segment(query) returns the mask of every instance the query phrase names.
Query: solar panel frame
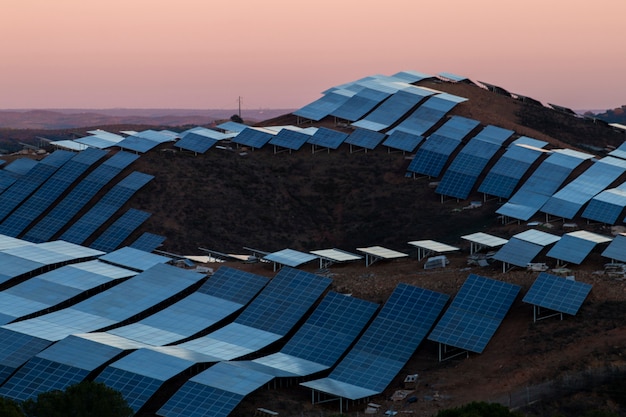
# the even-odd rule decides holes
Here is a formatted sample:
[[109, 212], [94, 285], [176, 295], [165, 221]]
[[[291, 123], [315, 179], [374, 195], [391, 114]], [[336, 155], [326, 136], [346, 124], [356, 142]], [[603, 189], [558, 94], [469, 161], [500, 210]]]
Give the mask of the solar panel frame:
[[351, 145], [358, 146], [365, 149], [372, 150], [376, 148], [385, 138], [385, 134], [365, 129], [357, 128], [344, 140], [344, 142]]
[[321, 127], [308, 139], [308, 143], [318, 146], [330, 149], [337, 149], [345, 140], [349, 135], [346, 133], [322, 127]]
[[272, 145], [281, 147], [283, 148], [298, 151], [312, 136], [297, 130], [283, 128], [267, 142]]
[[250, 127], [247, 128], [238, 133], [235, 137], [232, 138], [232, 142], [243, 146], [247, 146], [253, 148], [260, 149], [269, 142], [273, 135], [271, 133]]
[[604, 250], [601, 255], [612, 260], [616, 260], [622, 262], [626, 262], [626, 236], [618, 234], [609, 244]]

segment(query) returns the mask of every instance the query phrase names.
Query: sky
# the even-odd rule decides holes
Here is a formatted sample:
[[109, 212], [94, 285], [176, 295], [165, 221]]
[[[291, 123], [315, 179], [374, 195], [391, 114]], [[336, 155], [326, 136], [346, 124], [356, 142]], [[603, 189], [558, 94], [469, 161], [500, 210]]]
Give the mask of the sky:
[[0, 109], [54, 108], [153, 108], [236, 109], [240, 102], [243, 109], [297, 109], [322, 97], [323, 90], [372, 75], [387, 75], [410, 70], [434, 75], [445, 72], [492, 84], [541, 101], [575, 109], [611, 109], [626, 104], [626, 54], [623, 49], [626, 0], [527, 0], [523, 1], [477, 0], [418, 1], [414, 0], [301, 0], [296, 2], [288, 0], [5, 0], [0, 18]]

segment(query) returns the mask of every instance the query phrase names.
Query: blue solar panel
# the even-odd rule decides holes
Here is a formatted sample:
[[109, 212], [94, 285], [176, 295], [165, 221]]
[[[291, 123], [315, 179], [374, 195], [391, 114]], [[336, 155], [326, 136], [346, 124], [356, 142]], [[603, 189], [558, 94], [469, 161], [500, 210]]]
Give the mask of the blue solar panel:
[[81, 244], [90, 236], [102, 225], [107, 221], [142, 187], [155, 177], [138, 172], [133, 172], [116, 185], [95, 205], [84, 215], [69, 228], [61, 237], [61, 239], [72, 243]]
[[547, 256], [552, 258], [579, 265], [589, 254], [593, 250], [597, 243], [592, 241], [565, 234], [555, 244], [548, 252]]
[[576, 178], [552, 196], [540, 210], [543, 212], [568, 219], [573, 218], [585, 203], [608, 186], [626, 171], [626, 161], [622, 161], [612, 157], [606, 157], [596, 162]]
[[341, 132], [322, 127], [321, 127], [308, 139], [308, 143], [318, 146], [331, 149], [337, 149], [345, 140], [349, 134]]
[[32, 193], [51, 176], [58, 169], [75, 155], [73, 152], [63, 151], [56, 151], [49, 155], [16, 181], [0, 195], [0, 220], [4, 219]]
[[394, 131], [382, 144], [390, 148], [401, 150], [407, 152], [413, 152], [417, 147], [424, 139], [422, 136], [415, 135], [408, 133], [400, 131]]
[[446, 137], [460, 141], [465, 137], [473, 130], [480, 125], [479, 121], [459, 116], [452, 116], [440, 127], [432, 134]]
[[330, 115], [349, 121], [355, 121], [361, 118], [388, 97], [391, 93], [370, 88], [363, 88], [339, 107], [331, 112]]
[[453, 108], [461, 101], [465, 100], [458, 97], [445, 94], [440, 94], [435, 96], [431, 96], [412, 113], [388, 133], [392, 133], [397, 130], [418, 135], [423, 135], [434, 126]]
[[602, 252], [602, 256], [608, 258], [612, 260], [616, 260], [622, 262], [626, 262], [626, 236], [622, 235], [617, 235], [611, 242], [606, 249]]
[[20, 158], [3, 167], [3, 171], [14, 174], [13, 178], [18, 178], [16, 177], [22, 176], [28, 173], [32, 168], [38, 164], [38, 161], [33, 159], [27, 158]]
[[60, 195], [64, 192], [93, 164], [106, 155], [105, 151], [90, 148], [79, 153], [60, 168], [36, 191], [21, 205], [0, 224], [0, 233], [12, 237], [16, 237], [22, 233], [32, 222], [49, 208]]
[[198, 292], [210, 295], [237, 303], [242, 304], [246, 304], [267, 284], [268, 279], [258, 275], [228, 267], [222, 266], [198, 289]]
[[144, 376], [136, 373], [116, 368], [112, 366], [108, 366], [94, 381], [100, 382], [120, 392], [128, 404], [136, 413], [150, 398], [158, 389], [162, 385], [164, 381], [151, 377]]
[[248, 146], [254, 148], [262, 148], [271, 139], [273, 135], [267, 132], [264, 132], [257, 129], [251, 128], [247, 128], [237, 134], [232, 140], [232, 142], [243, 146]]
[[459, 140], [437, 135], [431, 135], [419, 148], [415, 156], [409, 165], [407, 171], [414, 173], [435, 177], [439, 176], [452, 152], [462, 143]]
[[269, 144], [293, 150], [299, 150], [312, 136], [302, 132], [295, 131], [290, 129], [282, 128], [276, 135], [270, 139]]
[[356, 129], [345, 141], [345, 143], [361, 147], [367, 149], [372, 150], [382, 142], [385, 137], [385, 134], [365, 129]]
[[513, 265], [521, 267], [526, 267], [541, 251], [544, 248], [540, 245], [519, 239], [513, 237], [501, 248], [494, 254], [494, 259]]
[[17, 180], [17, 176], [14, 174], [7, 172], [9, 171], [0, 170], [0, 193], [4, 192], [4, 190], [8, 188]]
[[132, 248], [137, 249], [147, 252], [151, 252], [160, 246], [166, 239], [166, 237], [147, 232], [145, 232], [130, 245], [128, 245]]
[[36, 337], [4, 328], [0, 328], [0, 339], [2, 342], [0, 345], [0, 384], [4, 383], [11, 375], [15, 370], [52, 343], [52, 341]]
[[429, 74], [422, 73], [415, 71], [410, 70], [408, 71], [402, 71], [397, 73], [393, 75], [394, 78], [398, 78], [406, 82], [410, 83], [414, 83], [425, 79], [432, 78], [432, 75], [427, 75]]
[[605, 190], [592, 198], [582, 214], [581, 217], [588, 219], [597, 221], [608, 224], [613, 225], [617, 222], [626, 205], [626, 184], [623, 184], [616, 188]]
[[25, 234], [24, 239], [37, 243], [51, 240], [53, 236], [65, 226], [87, 203], [99, 190], [116, 176], [120, 172], [138, 158], [139, 156], [125, 152], [118, 152], [97, 167], [74, 187], [64, 199], [53, 208], [50, 212]]
[[575, 315], [588, 295], [592, 288], [591, 284], [571, 280], [541, 272], [523, 299], [524, 302], [566, 314]]
[[426, 97], [434, 94], [433, 91], [411, 86], [397, 92], [385, 100], [380, 105], [364, 118], [356, 122], [352, 123], [353, 126], [376, 131], [380, 131], [389, 127], [402, 118], [408, 112]]
[[429, 340], [470, 351], [478, 353], [482, 352], [502, 321], [515, 299], [520, 290], [519, 286], [471, 274], [464, 283], [451, 304], [428, 337]]
[[317, 121], [321, 120], [347, 102], [354, 93], [350, 91], [341, 89], [336, 89], [326, 93], [321, 98], [293, 112], [294, 115]]
[[178, 141], [176, 143], [176, 147], [187, 150], [197, 153], [203, 154], [217, 143], [218, 139], [205, 136], [194, 132], [190, 132]]
[[139, 153], [143, 153], [147, 152], [155, 147], [159, 145], [159, 142], [138, 136], [127, 136], [124, 140], [123, 140], [115, 144], [123, 149], [134, 151]]
[[119, 218], [100, 235], [89, 247], [106, 252], [110, 252], [120, 247], [126, 238], [152, 215], [146, 212], [131, 208]]
[[518, 183], [531, 166], [541, 155], [541, 151], [517, 145], [523, 144], [531, 140], [539, 145], [544, 146], [547, 142], [542, 142], [532, 139], [524, 140], [520, 138], [513, 143], [496, 163], [486, 176], [478, 189], [479, 192], [503, 198], [509, 198], [513, 192]]
[[239, 324], [252, 327], [281, 335], [285, 335], [307, 311], [313, 303], [330, 284], [330, 279], [288, 267], [283, 267], [271, 281], [268, 286], [236, 320], [235, 322]]

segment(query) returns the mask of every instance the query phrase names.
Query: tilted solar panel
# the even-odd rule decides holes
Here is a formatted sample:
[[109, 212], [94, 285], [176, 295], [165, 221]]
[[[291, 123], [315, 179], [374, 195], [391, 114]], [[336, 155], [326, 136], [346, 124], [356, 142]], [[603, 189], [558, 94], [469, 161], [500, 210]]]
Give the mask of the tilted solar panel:
[[523, 298], [523, 302], [531, 304], [566, 314], [575, 315], [588, 295], [592, 288], [592, 285], [582, 282], [570, 280], [543, 272], [541, 272], [529, 290]]

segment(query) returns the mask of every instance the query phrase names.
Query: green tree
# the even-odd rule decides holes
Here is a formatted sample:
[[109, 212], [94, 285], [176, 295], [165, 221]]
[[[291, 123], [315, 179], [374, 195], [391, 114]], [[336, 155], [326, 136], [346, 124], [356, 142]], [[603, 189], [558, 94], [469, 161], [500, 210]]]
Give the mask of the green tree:
[[70, 386], [64, 391], [58, 390], [39, 394], [36, 400], [28, 400], [23, 403], [23, 409], [27, 417], [131, 417], [134, 413], [123, 397], [121, 393], [98, 382], [83, 381], [83, 382]]
[[5, 417], [25, 417], [21, 410], [18, 404], [12, 400], [0, 397], [0, 416]]
[[522, 417], [522, 414], [511, 411], [506, 407], [496, 403], [476, 402], [472, 402], [461, 407], [439, 411], [436, 417]]

